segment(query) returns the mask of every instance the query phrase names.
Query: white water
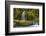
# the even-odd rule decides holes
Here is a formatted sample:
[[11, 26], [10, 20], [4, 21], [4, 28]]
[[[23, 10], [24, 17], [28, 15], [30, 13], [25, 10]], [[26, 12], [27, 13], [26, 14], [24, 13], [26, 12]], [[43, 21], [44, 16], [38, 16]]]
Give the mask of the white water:
[[25, 10], [22, 14], [21, 19], [24, 20], [25, 20]]

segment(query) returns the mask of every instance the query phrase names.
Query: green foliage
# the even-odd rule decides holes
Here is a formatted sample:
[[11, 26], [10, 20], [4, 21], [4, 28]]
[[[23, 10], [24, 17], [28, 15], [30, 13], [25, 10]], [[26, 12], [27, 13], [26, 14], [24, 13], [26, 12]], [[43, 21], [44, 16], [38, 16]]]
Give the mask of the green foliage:
[[[14, 20], [19, 20], [14, 22], [18, 23], [20, 25], [26, 25], [27, 22], [28, 24], [30, 21], [39, 21], [39, 10], [37, 9], [30, 9], [18, 8], [14, 8], [14, 16], [13, 14]], [[21, 18], [23, 11], [25, 11], [26, 15], [25, 13], [26, 21], [23, 21]], [[29, 21], [29, 22], [28, 22], [28, 21]]]
[[19, 19], [17, 20], [21, 19], [20, 16], [21, 18], [21, 14], [23, 10], [19, 8], [17, 8], [15, 9], [14, 7], [14, 19]]
[[29, 20], [34, 20], [34, 19], [39, 17], [39, 10], [37, 9], [30, 9], [18, 8], [14, 8], [14, 19], [16, 19], [20, 20], [22, 15], [21, 15], [24, 10], [26, 12], [25, 16], [26, 14], [26, 19]]
[[33, 10], [29, 9], [29, 11], [27, 13], [27, 20], [34, 20], [35, 18], [39, 18], [39, 13], [38, 9], [31, 9]]

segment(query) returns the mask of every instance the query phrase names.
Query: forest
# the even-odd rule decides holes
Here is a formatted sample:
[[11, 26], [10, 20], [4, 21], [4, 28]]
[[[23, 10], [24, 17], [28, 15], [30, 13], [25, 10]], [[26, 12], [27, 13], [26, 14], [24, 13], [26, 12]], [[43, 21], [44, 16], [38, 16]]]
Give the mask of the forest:
[[14, 21], [13, 20], [15, 27], [16, 25], [21, 26], [26, 26], [30, 24], [32, 24], [33, 20], [35, 22], [39, 22], [39, 9], [33, 9], [21, 8], [14, 8], [14, 13], [13, 17]]

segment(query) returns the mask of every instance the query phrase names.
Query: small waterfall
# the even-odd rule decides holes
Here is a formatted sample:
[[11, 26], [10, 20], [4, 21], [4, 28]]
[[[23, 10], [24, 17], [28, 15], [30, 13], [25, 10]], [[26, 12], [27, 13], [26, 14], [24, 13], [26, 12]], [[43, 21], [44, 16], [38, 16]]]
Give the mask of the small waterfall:
[[25, 20], [25, 11], [23, 11], [21, 18], [23, 20]]

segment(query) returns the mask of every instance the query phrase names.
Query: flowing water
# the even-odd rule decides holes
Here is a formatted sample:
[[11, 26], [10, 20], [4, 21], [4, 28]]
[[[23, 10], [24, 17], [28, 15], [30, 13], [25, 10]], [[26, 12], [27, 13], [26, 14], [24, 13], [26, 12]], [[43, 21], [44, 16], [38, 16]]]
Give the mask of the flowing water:
[[23, 11], [21, 18], [23, 20], [25, 20], [25, 11]]

